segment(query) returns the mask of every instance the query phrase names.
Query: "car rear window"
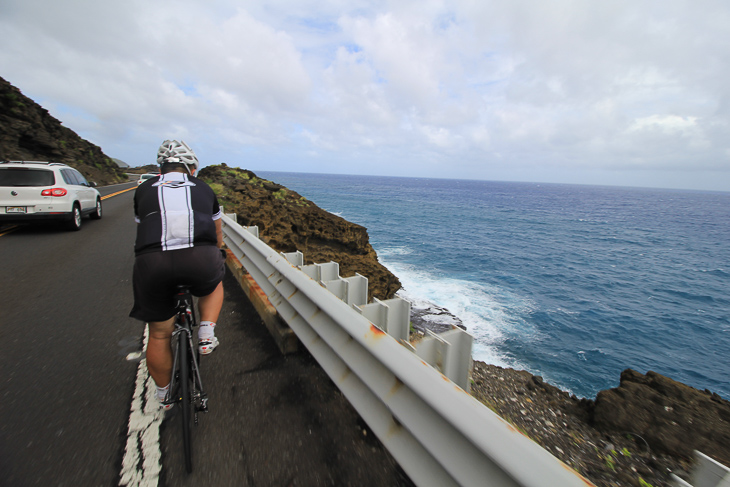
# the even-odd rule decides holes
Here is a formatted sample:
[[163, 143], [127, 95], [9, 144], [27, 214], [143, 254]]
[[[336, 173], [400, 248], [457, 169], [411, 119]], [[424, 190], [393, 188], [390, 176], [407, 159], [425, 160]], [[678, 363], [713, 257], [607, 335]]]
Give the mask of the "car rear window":
[[55, 184], [55, 179], [53, 171], [43, 169], [27, 168], [0, 168], [0, 186], [11, 187], [34, 186], [51, 186]]

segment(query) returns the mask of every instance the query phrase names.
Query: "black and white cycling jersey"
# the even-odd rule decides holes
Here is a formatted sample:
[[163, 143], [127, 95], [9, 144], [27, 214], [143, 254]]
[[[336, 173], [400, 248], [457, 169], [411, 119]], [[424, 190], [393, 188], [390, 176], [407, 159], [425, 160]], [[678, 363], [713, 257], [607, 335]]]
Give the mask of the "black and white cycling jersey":
[[150, 179], [138, 186], [134, 199], [135, 219], [139, 224], [135, 246], [135, 255], [155, 251], [164, 251], [188, 248], [201, 245], [217, 245], [217, 239], [214, 221], [221, 218], [220, 206], [213, 190], [201, 180], [183, 173], [172, 172]]

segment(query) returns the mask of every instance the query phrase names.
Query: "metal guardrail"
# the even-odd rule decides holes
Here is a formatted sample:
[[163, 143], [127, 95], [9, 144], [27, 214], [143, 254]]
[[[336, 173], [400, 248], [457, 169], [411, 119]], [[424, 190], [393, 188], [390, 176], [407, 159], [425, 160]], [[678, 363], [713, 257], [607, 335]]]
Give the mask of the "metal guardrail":
[[410, 303], [400, 298], [396, 298], [383, 301], [375, 298], [373, 303], [367, 304], [368, 286], [367, 278], [357, 273], [351, 277], [343, 278], [339, 276], [339, 263], [331, 262], [323, 264], [302, 265], [303, 255], [298, 251], [295, 257], [290, 254], [283, 254], [291, 264], [298, 267], [307, 275], [318, 282], [333, 294], [364, 316], [372, 323], [396, 339], [407, 341], [409, 336], [410, 314]]
[[685, 481], [673, 474], [671, 476], [674, 487], [730, 487], [730, 468], [719, 463], [708, 456], [698, 451], [694, 451], [695, 463], [691, 474], [691, 478], [689, 482]]
[[[440, 334], [427, 331], [427, 336], [417, 342], [415, 347], [409, 342], [411, 303], [399, 297], [386, 300], [374, 299], [373, 303], [367, 304], [368, 288], [368, 278], [358, 274], [345, 278], [339, 277], [339, 264], [335, 262], [322, 264], [304, 265], [303, 253], [297, 252], [281, 253], [288, 261], [368, 319], [373, 324], [408, 347], [420, 357], [466, 391], [470, 391], [470, 375], [473, 363], [471, 356], [473, 338], [469, 333], [458, 327]], [[246, 230], [258, 236], [257, 227], [246, 227]]]
[[322, 286], [229, 217], [224, 215], [224, 241], [264, 292], [281, 317], [290, 327], [413, 481], [420, 486], [511, 486], [533, 487], [554, 486], [567, 487], [593, 485], [469, 395], [462, 389], [346, 303]]

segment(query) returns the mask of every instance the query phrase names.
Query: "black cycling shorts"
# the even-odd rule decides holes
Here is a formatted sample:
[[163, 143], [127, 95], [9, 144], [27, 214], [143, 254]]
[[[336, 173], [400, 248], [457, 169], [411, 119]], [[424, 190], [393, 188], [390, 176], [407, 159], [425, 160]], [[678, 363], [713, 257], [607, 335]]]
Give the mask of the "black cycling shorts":
[[225, 275], [225, 252], [215, 246], [198, 246], [194, 247], [169, 251], [160, 251], [141, 254], [136, 257], [133, 272], [134, 306], [129, 316], [146, 322], [155, 321], [164, 321], [174, 316], [175, 312], [174, 299], [178, 285], [188, 285], [193, 295], [197, 297], [211, 295]]

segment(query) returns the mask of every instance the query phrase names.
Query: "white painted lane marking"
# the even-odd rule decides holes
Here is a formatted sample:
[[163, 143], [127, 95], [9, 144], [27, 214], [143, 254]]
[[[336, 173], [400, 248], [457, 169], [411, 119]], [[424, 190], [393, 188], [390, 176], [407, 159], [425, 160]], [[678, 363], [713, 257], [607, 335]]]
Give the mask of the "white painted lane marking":
[[135, 361], [139, 360], [142, 356], [142, 352], [138, 351], [136, 352], [132, 352], [127, 355], [126, 358], [127, 361]]
[[[156, 385], [148, 373], [144, 357], [139, 364], [136, 379], [135, 391], [130, 409], [130, 415], [128, 425], [128, 436], [122, 466], [119, 485], [133, 487], [141, 486], [148, 487], [157, 486], [161, 467], [161, 451], [159, 443], [159, 427], [164, 417], [164, 413], [155, 397]], [[149, 331], [145, 326], [143, 352], [146, 351]]]

